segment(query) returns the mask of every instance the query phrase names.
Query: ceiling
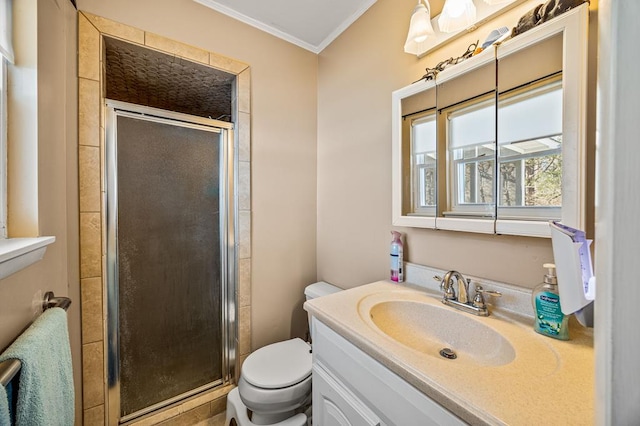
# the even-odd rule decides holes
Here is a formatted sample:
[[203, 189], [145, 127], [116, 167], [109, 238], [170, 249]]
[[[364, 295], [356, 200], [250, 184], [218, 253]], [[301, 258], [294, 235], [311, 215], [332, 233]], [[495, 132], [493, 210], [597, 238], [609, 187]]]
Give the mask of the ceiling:
[[[374, 4], [377, 0], [193, 0], [217, 11], [290, 42], [315, 53], [319, 53]], [[407, 23], [412, 11], [407, 10]]]

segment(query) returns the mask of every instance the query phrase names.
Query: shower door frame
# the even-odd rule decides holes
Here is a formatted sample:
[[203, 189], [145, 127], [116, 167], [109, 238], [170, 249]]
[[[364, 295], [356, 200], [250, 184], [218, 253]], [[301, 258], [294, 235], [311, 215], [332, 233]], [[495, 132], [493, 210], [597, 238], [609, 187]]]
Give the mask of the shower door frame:
[[[236, 362], [237, 311], [236, 300], [237, 274], [237, 203], [238, 159], [235, 148], [234, 127], [232, 123], [106, 99], [104, 173], [106, 191], [103, 200], [105, 208], [106, 234], [106, 325], [105, 354], [107, 414], [108, 425], [117, 425], [140, 417], [210, 389], [230, 383], [233, 379]], [[119, 116], [144, 119], [150, 121], [202, 130], [220, 134], [221, 143], [220, 168], [220, 262], [221, 293], [222, 379], [197, 388], [167, 400], [158, 403], [121, 418], [119, 357], [119, 327], [117, 217], [118, 212], [117, 181], [117, 148], [116, 121]]]

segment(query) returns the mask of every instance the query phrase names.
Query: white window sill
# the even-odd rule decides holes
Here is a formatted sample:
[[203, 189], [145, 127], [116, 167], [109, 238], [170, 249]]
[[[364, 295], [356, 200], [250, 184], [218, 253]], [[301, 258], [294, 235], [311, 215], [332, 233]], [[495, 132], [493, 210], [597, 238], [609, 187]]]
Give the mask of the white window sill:
[[23, 238], [16, 238], [0, 239], [0, 279], [5, 278], [14, 273], [42, 259], [45, 253], [47, 246], [55, 241], [55, 237], [49, 237]]

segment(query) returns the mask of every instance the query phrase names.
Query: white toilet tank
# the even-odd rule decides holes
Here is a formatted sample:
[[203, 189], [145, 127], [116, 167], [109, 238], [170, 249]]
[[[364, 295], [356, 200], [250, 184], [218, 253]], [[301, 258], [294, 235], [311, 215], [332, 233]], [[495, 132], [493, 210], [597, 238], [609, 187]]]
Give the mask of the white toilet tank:
[[[338, 292], [344, 290], [340, 288], [323, 281], [314, 283], [307, 286], [304, 291], [306, 300], [310, 300], [319, 297], [324, 296]], [[309, 327], [309, 331], [311, 335], [311, 322], [312, 316], [308, 314]]]

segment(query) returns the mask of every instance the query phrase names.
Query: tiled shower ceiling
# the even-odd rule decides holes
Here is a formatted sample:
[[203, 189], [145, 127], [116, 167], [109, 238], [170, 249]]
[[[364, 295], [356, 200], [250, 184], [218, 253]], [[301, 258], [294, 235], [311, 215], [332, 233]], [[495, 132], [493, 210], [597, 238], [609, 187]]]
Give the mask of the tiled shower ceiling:
[[231, 121], [233, 75], [216, 69], [119, 40], [105, 37], [106, 63], [106, 97], [109, 99], [225, 121]]

